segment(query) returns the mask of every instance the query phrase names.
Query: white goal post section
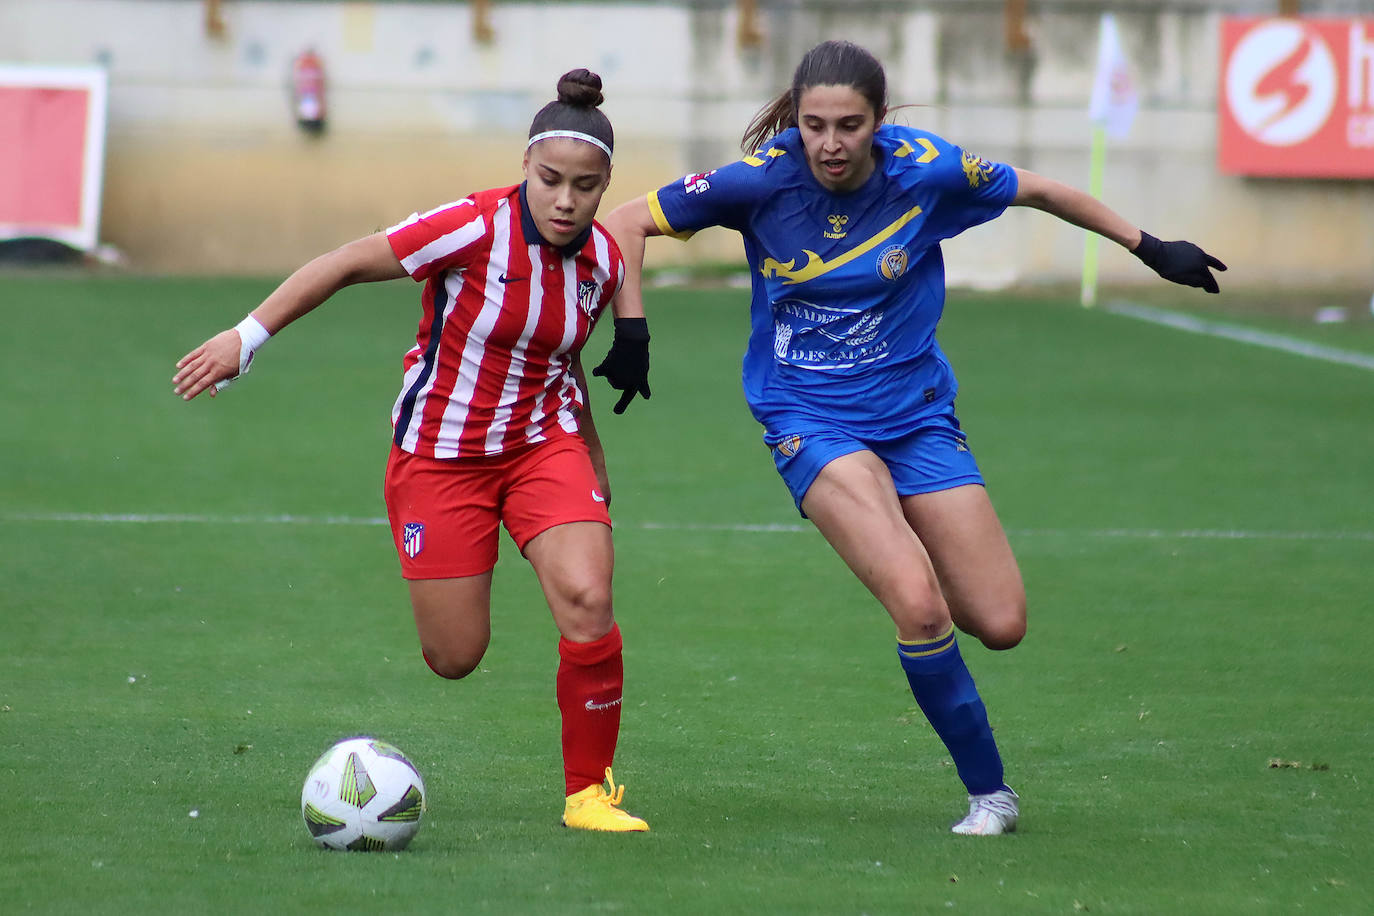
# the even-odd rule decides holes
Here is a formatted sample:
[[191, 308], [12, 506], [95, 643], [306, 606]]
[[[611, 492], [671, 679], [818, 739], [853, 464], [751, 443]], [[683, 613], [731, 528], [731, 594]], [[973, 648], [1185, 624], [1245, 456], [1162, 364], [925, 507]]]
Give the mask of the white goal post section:
[[0, 63], [0, 240], [34, 237], [52, 239], [88, 252], [97, 246], [103, 171], [108, 86], [106, 70], [98, 67], [57, 67]]

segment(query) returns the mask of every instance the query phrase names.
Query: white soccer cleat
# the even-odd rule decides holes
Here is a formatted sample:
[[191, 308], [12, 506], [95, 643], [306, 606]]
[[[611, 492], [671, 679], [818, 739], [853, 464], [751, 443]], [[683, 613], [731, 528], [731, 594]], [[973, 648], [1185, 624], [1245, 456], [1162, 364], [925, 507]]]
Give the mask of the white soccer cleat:
[[1014, 832], [1019, 818], [1018, 795], [1009, 788], [1004, 788], [993, 793], [969, 796], [970, 809], [967, 816], [951, 828], [952, 833], [965, 835], [988, 836]]

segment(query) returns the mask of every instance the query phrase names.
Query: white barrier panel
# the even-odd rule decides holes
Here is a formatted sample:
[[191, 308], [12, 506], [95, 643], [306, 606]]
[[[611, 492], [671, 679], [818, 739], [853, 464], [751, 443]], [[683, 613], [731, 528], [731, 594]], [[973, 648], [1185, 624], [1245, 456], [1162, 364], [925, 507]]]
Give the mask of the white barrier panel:
[[101, 67], [55, 67], [0, 64], [0, 240], [33, 237], [53, 239], [88, 252], [97, 246], [102, 185], [107, 101], [107, 72]]

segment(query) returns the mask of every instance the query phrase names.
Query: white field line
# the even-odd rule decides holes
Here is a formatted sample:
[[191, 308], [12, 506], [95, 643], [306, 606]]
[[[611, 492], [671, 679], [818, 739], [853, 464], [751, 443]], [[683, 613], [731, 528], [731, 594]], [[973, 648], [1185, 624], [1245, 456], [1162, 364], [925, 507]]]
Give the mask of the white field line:
[[329, 525], [352, 526], [383, 526], [389, 524], [385, 517], [305, 516], [287, 514], [239, 515], [224, 515], [181, 513], [109, 513], [7, 512], [0, 514], [0, 522], [47, 522], [103, 524], [194, 524], [217, 525], [297, 525], [310, 526]]
[[[25, 522], [110, 525], [127, 524], [270, 525], [375, 527], [388, 525], [387, 518], [362, 516], [248, 515], [223, 515], [180, 513], [78, 513], [0, 512], [0, 522], [9, 523]], [[1323, 531], [1223, 529], [1141, 529], [1108, 528], [1104, 529], [1008, 529], [1011, 537], [1079, 537], [1093, 539], [1159, 539], [1317, 541], [1374, 541], [1374, 531]], [[748, 533], [804, 533], [816, 530], [810, 525], [799, 523], [686, 523], [640, 522], [620, 523], [616, 527], [637, 530]]]
[[1221, 338], [1282, 351], [1309, 358], [1374, 371], [1374, 355], [1330, 347], [1276, 333], [1262, 331], [1246, 327], [1210, 321], [1183, 314], [1126, 302], [1116, 301], [1103, 306], [1107, 312], [1183, 331]]

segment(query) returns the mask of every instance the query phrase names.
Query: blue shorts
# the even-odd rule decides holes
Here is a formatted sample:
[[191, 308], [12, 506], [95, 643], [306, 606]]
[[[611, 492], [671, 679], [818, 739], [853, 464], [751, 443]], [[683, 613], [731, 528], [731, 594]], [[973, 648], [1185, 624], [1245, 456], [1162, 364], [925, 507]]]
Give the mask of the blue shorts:
[[824, 467], [840, 456], [864, 450], [872, 451], [888, 468], [899, 496], [939, 491], [967, 484], [984, 484], [983, 478], [956, 417], [950, 412], [929, 418], [915, 431], [891, 438], [876, 438], [848, 433], [839, 430], [813, 427], [779, 434], [766, 433], [765, 441], [771, 448], [775, 464], [799, 511], [806, 492]]

